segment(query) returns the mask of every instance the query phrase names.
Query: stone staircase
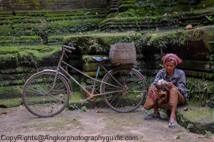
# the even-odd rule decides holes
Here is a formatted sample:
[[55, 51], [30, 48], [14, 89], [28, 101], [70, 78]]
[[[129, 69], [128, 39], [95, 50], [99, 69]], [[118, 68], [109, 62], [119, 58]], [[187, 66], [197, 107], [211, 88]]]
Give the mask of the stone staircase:
[[[214, 16], [214, 11], [213, 7], [207, 9], [189, 12], [183, 12], [175, 14], [171, 14], [154, 16], [133, 17], [124, 17], [119, 15], [121, 14], [118, 14], [118, 16], [112, 18], [108, 18], [104, 20], [100, 23], [100, 27], [101, 31], [120, 31], [120, 32], [125, 30], [144, 31], [152, 30], [156, 30], [156, 28], [163, 29], [170, 29], [183, 28], [190, 24], [194, 26], [210, 25], [213, 24], [212, 22], [207, 19], [207, 17], [212, 16]], [[123, 14], [122, 12], [121, 15]]]
[[[18, 45], [25, 44], [23, 43], [30, 44], [35, 43], [40, 44], [40, 42], [45, 43], [43, 44], [48, 44], [47, 37], [52, 36], [66, 35], [73, 33], [78, 33], [96, 30], [100, 29], [99, 28], [99, 23], [106, 17], [106, 13], [104, 9], [100, 8], [94, 9], [84, 9], [64, 11], [53, 11], [43, 10], [27, 11], [16, 11], [15, 14], [11, 12], [6, 12], [4, 11], [0, 12], [0, 28], [2, 32], [0, 33], [1, 39], [1, 43], [4, 45], [9, 45], [13, 44]], [[58, 36], [57, 40], [61, 39]], [[60, 44], [63, 42], [61, 40]], [[53, 40], [50, 41], [53, 42]]]

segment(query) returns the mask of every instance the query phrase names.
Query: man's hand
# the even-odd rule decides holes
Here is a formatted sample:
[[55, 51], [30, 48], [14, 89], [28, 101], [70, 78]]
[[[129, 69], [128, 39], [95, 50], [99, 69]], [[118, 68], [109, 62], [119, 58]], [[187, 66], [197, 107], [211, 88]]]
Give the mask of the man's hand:
[[157, 83], [157, 87], [160, 88], [165, 88], [166, 86], [167, 85], [163, 85], [159, 83]]
[[172, 88], [174, 86], [172, 82], [169, 82], [165, 85], [169, 88]]
[[170, 88], [175, 87], [176, 89], [180, 89], [179, 88], [175, 86], [172, 82], [168, 82], [166, 85], [166, 87]]

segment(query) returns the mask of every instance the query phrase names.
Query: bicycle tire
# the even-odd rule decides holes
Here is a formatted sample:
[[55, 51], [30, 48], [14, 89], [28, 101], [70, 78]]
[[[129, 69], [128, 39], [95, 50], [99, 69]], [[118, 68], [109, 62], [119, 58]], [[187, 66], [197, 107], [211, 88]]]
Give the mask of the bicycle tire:
[[53, 89], [50, 93], [46, 94], [52, 88], [54, 80], [56, 73], [55, 71], [42, 71], [32, 75], [25, 83], [23, 88], [22, 95], [22, 99], [24, 104], [28, 111], [29, 111], [33, 114], [39, 117], [51, 117], [56, 115], [63, 111], [67, 105], [69, 101], [70, 93], [71, 92], [70, 87], [66, 79], [60, 74], [58, 74], [55, 85]]
[[[115, 92], [109, 94], [105, 94], [103, 97], [106, 104], [112, 109], [118, 112], [120, 112], [124, 113], [133, 111], [139, 107], [143, 102], [145, 98], [147, 91], [146, 82], [143, 76], [140, 72], [133, 68], [117, 68], [115, 69], [114, 69], [109, 72], [112, 75], [107, 74], [103, 77], [102, 81], [105, 82], [115, 85], [116, 87], [103, 83], [102, 82], [100, 88], [101, 93], [105, 93], [108, 92], [113, 91]], [[112, 76], [120, 83], [118, 83], [110, 76]]]

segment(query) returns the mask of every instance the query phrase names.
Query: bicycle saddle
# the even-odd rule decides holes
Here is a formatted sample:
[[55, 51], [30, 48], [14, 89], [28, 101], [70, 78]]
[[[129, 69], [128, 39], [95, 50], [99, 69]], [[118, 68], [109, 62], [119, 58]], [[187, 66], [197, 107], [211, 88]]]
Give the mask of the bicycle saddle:
[[92, 57], [92, 59], [96, 60], [94, 61], [100, 62], [108, 60], [108, 57]]

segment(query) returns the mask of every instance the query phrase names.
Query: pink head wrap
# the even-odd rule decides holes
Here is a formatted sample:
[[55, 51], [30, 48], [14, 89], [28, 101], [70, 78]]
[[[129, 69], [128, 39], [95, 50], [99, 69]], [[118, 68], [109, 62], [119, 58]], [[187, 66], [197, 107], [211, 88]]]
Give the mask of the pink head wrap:
[[162, 59], [163, 63], [163, 68], [165, 68], [165, 60], [168, 58], [173, 59], [171, 60], [175, 61], [176, 66], [181, 63], [182, 63], [182, 61], [177, 55], [172, 53], [170, 53], [166, 54]]

